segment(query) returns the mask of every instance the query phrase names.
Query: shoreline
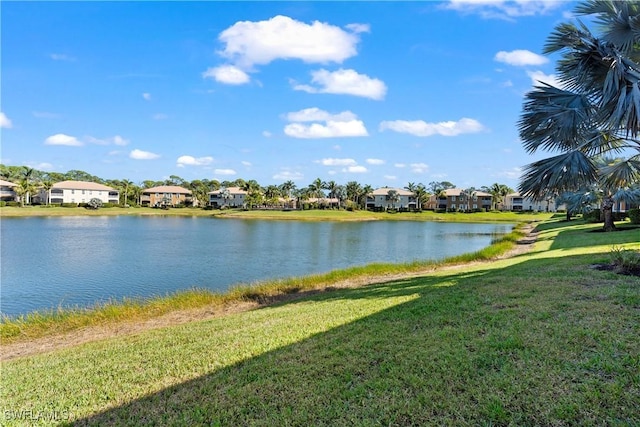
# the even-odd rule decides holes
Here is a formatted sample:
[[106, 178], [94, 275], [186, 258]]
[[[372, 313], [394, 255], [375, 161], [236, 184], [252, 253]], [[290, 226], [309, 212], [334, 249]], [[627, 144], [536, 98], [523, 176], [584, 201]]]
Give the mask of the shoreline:
[[[353, 288], [383, 283], [391, 281], [419, 277], [438, 271], [459, 269], [522, 255], [532, 250], [537, 240], [537, 234], [534, 223], [528, 223], [517, 228], [520, 236], [507, 251], [492, 259], [447, 263], [448, 262], [435, 263], [414, 271], [363, 275], [324, 283], [311, 288], [290, 292], [286, 291], [251, 300], [240, 299], [218, 305], [206, 305], [201, 307], [186, 309], [178, 309], [142, 320], [137, 319], [108, 321], [103, 324], [86, 326], [59, 333], [33, 338], [19, 338], [15, 341], [1, 344], [0, 349], [0, 361], [4, 361], [71, 347], [89, 342], [137, 334], [145, 331], [179, 325], [197, 321], [202, 321], [252, 310], [284, 302], [296, 300], [320, 293], [343, 289]], [[293, 278], [289, 280], [300, 280], [303, 278]]]

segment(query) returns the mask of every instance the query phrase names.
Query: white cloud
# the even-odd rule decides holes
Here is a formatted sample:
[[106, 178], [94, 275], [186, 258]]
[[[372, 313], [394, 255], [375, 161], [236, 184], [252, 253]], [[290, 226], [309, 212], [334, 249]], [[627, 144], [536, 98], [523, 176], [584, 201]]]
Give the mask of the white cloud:
[[53, 53], [49, 55], [50, 58], [57, 61], [75, 61], [76, 59], [75, 57], [64, 54]]
[[502, 177], [509, 179], [518, 180], [522, 175], [522, 169], [518, 167], [515, 167], [508, 170], [505, 170], [498, 173], [497, 176]]
[[413, 163], [411, 164], [410, 165], [411, 171], [415, 173], [425, 173], [428, 171], [429, 167], [427, 164], [423, 163]]
[[284, 130], [285, 134], [291, 137], [305, 139], [344, 137], [352, 137], [369, 136], [362, 121], [356, 120], [345, 122], [339, 122], [329, 121], [324, 125], [316, 123], [309, 125], [304, 125], [299, 123], [295, 123], [287, 125]]
[[116, 135], [113, 137], [101, 139], [90, 136], [87, 136], [84, 138], [87, 142], [99, 145], [111, 145], [111, 144], [119, 146], [124, 146], [128, 145], [130, 141], [124, 138], [119, 135]]
[[326, 158], [315, 162], [321, 164], [325, 166], [349, 166], [356, 165], [357, 163], [354, 159], [346, 158], [341, 159], [337, 158]]
[[30, 162], [26, 164], [28, 167], [33, 168], [37, 170], [53, 170], [54, 168], [52, 164], [47, 162], [34, 163]]
[[458, 121], [451, 121], [435, 123], [427, 123], [421, 120], [413, 121], [395, 120], [397, 121], [384, 121], [380, 123], [380, 131], [390, 130], [401, 133], [407, 133], [417, 136], [426, 137], [434, 135], [449, 136], [456, 136], [462, 134], [483, 132], [485, 128], [481, 123], [476, 120], [467, 118], [463, 118]]
[[364, 32], [369, 33], [370, 31], [370, 26], [367, 24], [352, 23], [354, 24], [348, 24], [344, 27], [355, 33], [362, 33]]
[[293, 181], [298, 181], [303, 179], [305, 177], [299, 172], [293, 172], [288, 170], [284, 170], [279, 172], [272, 177], [274, 179], [286, 181], [290, 180]]
[[156, 120], [161, 121], [159, 120], [164, 120], [168, 119], [169, 116], [167, 114], [161, 113], [157, 113], [152, 116], [153, 119]]
[[208, 156], [197, 158], [188, 155], [184, 155], [177, 158], [176, 165], [177, 167], [192, 166], [205, 166], [210, 164], [214, 161], [213, 157]]
[[454, 10], [464, 13], [474, 13], [478, 14], [484, 18], [493, 18], [511, 20], [518, 17], [527, 16], [543, 15], [560, 6], [564, 2], [560, 0], [449, 0], [445, 7]]
[[272, 137], [272, 133], [270, 131], [266, 131], [266, 130], [262, 132], [262, 134], [265, 138], [269, 138]]
[[528, 71], [527, 74], [531, 79], [534, 86], [539, 84], [540, 82], [549, 84], [555, 87], [562, 88], [563, 86], [559, 80], [558, 80], [554, 74], [548, 75], [540, 71]]
[[239, 68], [232, 65], [223, 65], [216, 67], [211, 67], [201, 74], [203, 78], [210, 78], [220, 83], [235, 85], [247, 84], [250, 80], [250, 76]]
[[45, 139], [45, 145], [52, 145], [73, 146], [80, 146], [85, 145], [75, 137], [64, 134], [56, 134], [51, 136], [50, 136]]
[[381, 165], [385, 163], [385, 161], [381, 159], [377, 159], [369, 158], [371, 159], [366, 159], [366, 163], [370, 164], [371, 165]]
[[61, 115], [54, 113], [49, 112], [33, 111], [32, 113], [34, 117], [38, 118], [49, 119], [56, 119], [61, 117]]
[[214, 171], [214, 175], [222, 175], [226, 176], [231, 175], [235, 175], [236, 173], [236, 171], [232, 169], [215, 169]]
[[241, 161], [241, 164], [246, 167], [251, 167], [252, 165], [252, 163], [247, 161]]
[[387, 86], [381, 80], [373, 78], [350, 69], [340, 69], [334, 72], [330, 72], [324, 69], [312, 71], [312, 82], [317, 86], [301, 85], [294, 85], [294, 89], [312, 93], [346, 94], [368, 98], [376, 100], [380, 100], [384, 98], [387, 91]]
[[12, 128], [13, 125], [11, 120], [2, 112], [0, 112], [0, 128]]
[[350, 166], [344, 169], [343, 168], [343, 172], [354, 173], [365, 173], [369, 171], [366, 168], [366, 167], [358, 165], [354, 165], [356, 166]]
[[357, 34], [363, 30], [364, 26], [350, 26], [350, 32], [329, 24], [315, 21], [309, 25], [286, 16], [278, 15], [268, 20], [255, 22], [249, 21], [240, 21], [223, 31], [219, 36], [219, 40], [224, 44], [224, 49], [218, 53], [228, 59], [239, 68], [249, 70], [256, 64], [267, 64], [278, 59], [298, 59], [308, 63], [323, 63], [332, 62], [341, 63], [346, 59], [357, 54], [356, 46], [359, 41]]
[[160, 155], [150, 152], [137, 149], [133, 149], [129, 154], [129, 157], [133, 159], [140, 160], [151, 160], [156, 159], [160, 157]]
[[349, 111], [345, 111], [335, 115], [327, 112], [316, 107], [312, 107], [295, 112], [288, 113], [286, 116], [286, 120], [293, 122], [325, 121], [349, 121], [358, 118], [355, 114]]
[[[284, 133], [289, 136], [297, 138], [309, 139], [320, 138], [347, 137], [368, 136], [368, 133], [362, 121], [358, 120], [356, 115], [349, 111], [347, 111], [334, 115], [317, 108], [310, 108], [287, 114], [286, 118], [290, 121], [299, 123], [292, 123], [285, 126]], [[298, 122], [325, 122], [323, 123], [313, 123], [309, 125], [302, 124]]]
[[501, 51], [496, 54], [494, 58], [495, 61], [502, 62], [514, 66], [542, 65], [548, 63], [549, 59], [541, 55], [539, 55], [527, 50], [514, 50], [510, 52]]
[[397, 168], [405, 168], [406, 166], [406, 164], [402, 163], [396, 163], [393, 165]]
[[145, 100], [149, 101], [152, 98], [150, 93], [143, 93], [142, 96]]

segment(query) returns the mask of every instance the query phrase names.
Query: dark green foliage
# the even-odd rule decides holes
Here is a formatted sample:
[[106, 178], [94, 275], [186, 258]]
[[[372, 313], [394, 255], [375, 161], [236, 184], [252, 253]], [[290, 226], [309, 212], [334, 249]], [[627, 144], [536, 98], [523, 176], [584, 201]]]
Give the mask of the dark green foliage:
[[640, 224], [640, 209], [631, 209], [628, 211], [628, 215], [630, 219], [632, 224]]

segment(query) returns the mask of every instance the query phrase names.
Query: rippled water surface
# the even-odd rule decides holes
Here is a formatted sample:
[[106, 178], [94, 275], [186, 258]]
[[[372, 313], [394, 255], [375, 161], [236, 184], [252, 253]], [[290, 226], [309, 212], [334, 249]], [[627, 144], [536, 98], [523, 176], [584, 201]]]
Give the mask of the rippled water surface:
[[404, 262], [420, 259], [438, 259], [478, 250], [489, 245], [494, 235], [510, 232], [512, 224], [471, 224], [400, 221], [344, 222], [314, 222], [239, 220], [192, 217], [109, 217], [6, 218], [0, 221], [1, 255], [0, 259], [1, 275], [0, 307], [3, 314], [14, 315], [36, 310], [61, 306], [84, 306], [111, 299], [160, 295], [193, 287], [225, 290], [233, 284], [254, 282], [267, 279], [303, 275], [376, 262]]

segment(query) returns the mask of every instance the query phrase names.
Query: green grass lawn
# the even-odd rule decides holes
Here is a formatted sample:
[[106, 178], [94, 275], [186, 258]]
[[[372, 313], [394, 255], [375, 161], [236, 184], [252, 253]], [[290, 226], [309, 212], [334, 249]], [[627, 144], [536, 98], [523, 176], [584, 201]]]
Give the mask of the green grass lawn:
[[325, 425], [329, 426], [428, 425], [640, 425], [640, 278], [590, 269], [590, 264], [607, 262], [612, 246], [640, 250], [639, 229], [608, 233], [591, 232], [602, 226], [548, 221], [539, 226], [539, 240], [533, 252], [508, 259], [438, 270], [428, 275], [351, 289], [338, 290], [237, 314], [87, 344], [43, 354], [4, 361], [1, 366], [0, 421], [2, 425], [51, 424], [50, 417], [83, 425]]

